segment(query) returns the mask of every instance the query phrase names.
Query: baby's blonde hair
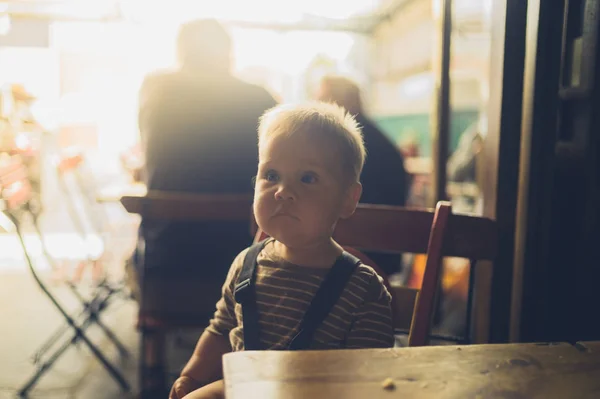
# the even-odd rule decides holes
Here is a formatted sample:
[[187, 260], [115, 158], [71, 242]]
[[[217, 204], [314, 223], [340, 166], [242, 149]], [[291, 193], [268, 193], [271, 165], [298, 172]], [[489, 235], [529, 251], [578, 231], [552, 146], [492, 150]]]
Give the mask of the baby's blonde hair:
[[279, 105], [267, 111], [260, 119], [258, 131], [258, 144], [260, 149], [268, 139], [283, 136], [288, 137], [294, 134], [310, 134], [317, 138], [326, 138], [331, 140], [337, 145], [342, 157], [344, 174], [348, 176], [352, 182], [358, 182], [366, 157], [366, 153], [361, 130], [353, 116], [348, 113], [344, 108], [334, 104], [322, 102], [311, 102], [302, 104], [291, 104]]

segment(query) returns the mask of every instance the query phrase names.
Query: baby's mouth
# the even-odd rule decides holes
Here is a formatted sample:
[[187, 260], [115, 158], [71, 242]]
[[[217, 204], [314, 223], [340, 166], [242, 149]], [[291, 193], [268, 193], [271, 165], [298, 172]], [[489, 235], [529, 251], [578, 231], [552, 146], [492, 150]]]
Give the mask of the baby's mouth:
[[272, 217], [288, 217], [296, 220], [300, 220], [295, 215], [285, 210], [281, 209], [280, 209], [275, 212], [274, 213]]

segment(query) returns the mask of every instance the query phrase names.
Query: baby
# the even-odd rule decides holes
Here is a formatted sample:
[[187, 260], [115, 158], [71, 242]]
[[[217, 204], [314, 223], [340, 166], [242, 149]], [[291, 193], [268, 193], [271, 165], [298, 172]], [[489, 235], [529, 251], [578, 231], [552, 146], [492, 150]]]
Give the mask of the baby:
[[266, 112], [261, 119], [258, 134], [259, 157], [258, 172], [255, 184], [254, 213], [259, 228], [270, 237], [238, 254], [231, 267], [214, 318], [200, 338], [194, 353], [171, 390], [170, 399], [223, 397], [222, 357], [225, 353], [243, 350], [276, 350], [362, 348], [392, 347], [394, 342], [390, 294], [374, 270], [347, 253], [332, 237], [337, 221], [352, 216], [360, 197], [362, 188], [359, 179], [365, 159], [365, 151], [360, 130], [355, 120], [339, 106], [325, 103], [311, 103], [303, 105], [280, 105]]

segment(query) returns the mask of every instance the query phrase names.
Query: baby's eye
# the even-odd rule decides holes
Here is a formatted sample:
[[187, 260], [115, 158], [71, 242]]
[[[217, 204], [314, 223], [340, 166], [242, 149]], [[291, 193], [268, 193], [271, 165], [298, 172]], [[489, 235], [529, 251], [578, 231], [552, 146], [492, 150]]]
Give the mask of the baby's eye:
[[317, 176], [313, 173], [306, 173], [304, 174], [303, 174], [301, 179], [302, 183], [309, 184], [313, 184], [317, 182]]
[[264, 179], [270, 182], [274, 182], [278, 181], [279, 177], [277, 173], [273, 170], [268, 170], [264, 175]]

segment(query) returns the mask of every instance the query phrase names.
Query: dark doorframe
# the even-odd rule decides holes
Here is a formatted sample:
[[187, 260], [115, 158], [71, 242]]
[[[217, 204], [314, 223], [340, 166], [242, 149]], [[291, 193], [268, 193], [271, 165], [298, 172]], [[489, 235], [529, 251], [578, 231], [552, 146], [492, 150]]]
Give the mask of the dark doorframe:
[[[551, 221], [543, 218], [552, 214], [552, 205], [546, 195], [551, 184], [552, 156], [556, 126], [558, 80], [560, 69], [562, 18], [563, 1], [549, 7], [539, 0], [529, 0], [526, 65], [523, 112], [522, 139], [521, 150], [523, 154], [520, 164], [520, 184], [516, 250], [515, 255], [515, 294], [513, 307], [511, 339], [517, 341], [535, 340], [535, 334], [521, 334], [525, 330], [531, 330], [534, 325], [544, 326], [545, 312], [537, 313], [534, 309], [541, 309], [547, 298], [545, 293], [547, 285], [546, 261], [542, 248], [547, 242]], [[526, 321], [523, 315], [528, 315], [531, 319]]]
[[598, 163], [600, 96], [599, 84], [593, 80], [598, 73], [598, 47], [600, 0], [564, 0], [557, 2], [529, 0], [525, 97], [523, 112], [522, 150], [517, 240], [515, 258], [516, 281], [511, 338], [523, 341], [570, 341], [600, 339], [599, 321], [596, 316], [600, 295], [597, 285], [600, 278], [600, 263], [596, 249], [600, 243]]
[[490, 300], [488, 341], [493, 342], [507, 342], [509, 338], [510, 313], [513, 270], [513, 260], [518, 184], [518, 176], [520, 152], [523, 80], [525, 57], [525, 37], [527, 17], [527, 2], [522, 0], [495, 1], [493, 11], [490, 74], [490, 92], [488, 108], [488, 132], [484, 142], [484, 175], [482, 191], [484, 202], [484, 216], [497, 220], [499, 232], [499, 249], [497, 258], [493, 261]]

